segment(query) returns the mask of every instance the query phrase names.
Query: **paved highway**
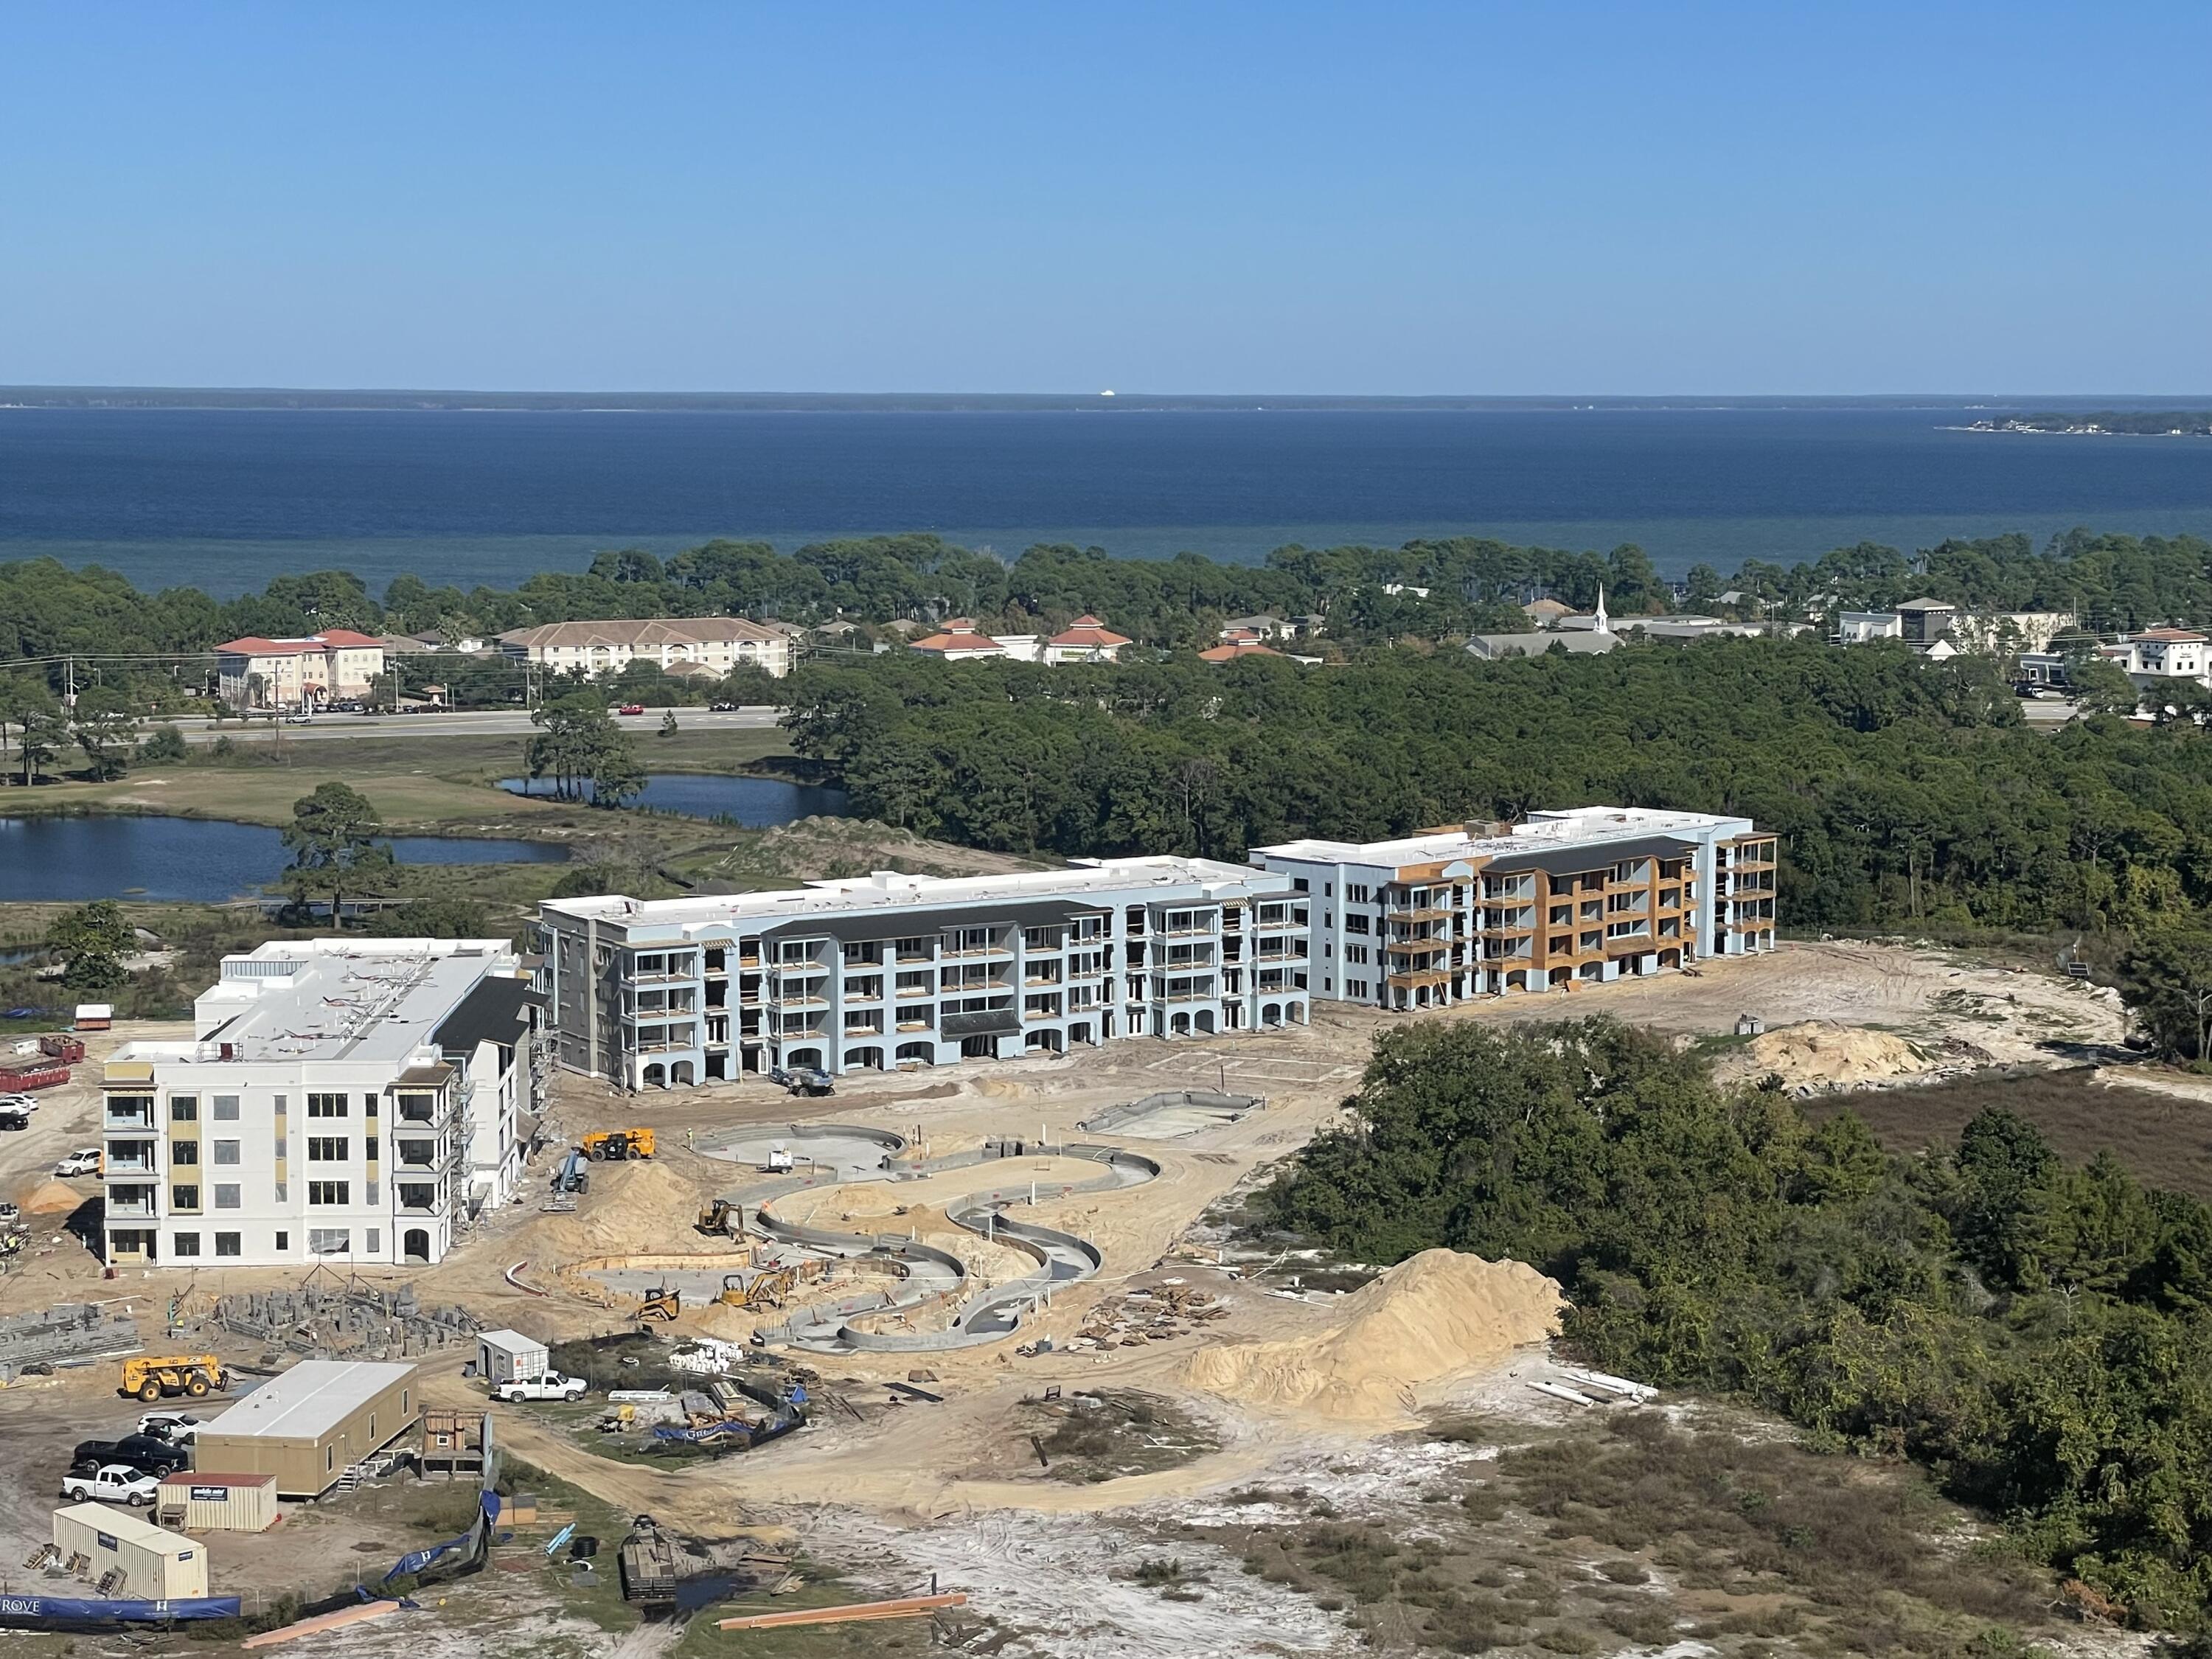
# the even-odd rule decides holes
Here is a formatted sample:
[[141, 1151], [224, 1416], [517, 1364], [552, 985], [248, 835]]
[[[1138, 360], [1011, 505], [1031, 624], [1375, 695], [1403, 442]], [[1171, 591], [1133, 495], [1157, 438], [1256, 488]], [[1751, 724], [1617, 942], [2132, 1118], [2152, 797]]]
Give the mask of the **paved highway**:
[[[538, 731], [525, 711], [517, 709], [434, 714], [324, 714], [307, 722], [285, 723], [281, 729], [284, 741], [308, 741], [362, 736], [389, 737], [527, 736]], [[781, 711], [771, 705], [720, 711], [684, 706], [674, 710], [680, 727], [685, 732], [770, 728], [775, 725]], [[222, 736], [265, 739], [275, 733], [271, 721], [259, 719], [246, 723], [234, 720], [217, 724], [204, 719], [182, 719], [176, 722], [187, 743], [209, 743]], [[664, 710], [655, 708], [636, 715], [616, 715], [616, 724], [625, 730], [651, 733], [657, 731]]]

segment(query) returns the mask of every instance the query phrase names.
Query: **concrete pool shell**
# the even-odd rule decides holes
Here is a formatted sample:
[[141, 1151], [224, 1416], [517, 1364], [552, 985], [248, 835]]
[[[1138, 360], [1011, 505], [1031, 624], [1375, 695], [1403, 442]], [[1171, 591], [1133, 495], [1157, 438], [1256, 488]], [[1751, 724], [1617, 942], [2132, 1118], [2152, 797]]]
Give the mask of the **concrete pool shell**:
[[[794, 1247], [826, 1261], [889, 1268], [890, 1289], [863, 1291], [795, 1309], [781, 1324], [760, 1330], [761, 1340], [817, 1352], [927, 1352], [974, 1346], [1003, 1339], [1018, 1330], [1022, 1317], [1060, 1288], [1094, 1276], [1103, 1262], [1098, 1248], [1077, 1235], [1014, 1218], [1008, 1209], [1080, 1193], [1120, 1189], [1154, 1180], [1161, 1167], [1149, 1157], [1114, 1145], [995, 1139], [974, 1150], [928, 1159], [905, 1159], [909, 1142], [897, 1133], [862, 1125], [822, 1124], [736, 1129], [699, 1139], [697, 1152], [763, 1171], [760, 1178], [724, 1196], [741, 1208], [748, 1236]], [[1043, 1181], [1018, 1176], [944, 1204], [952, 1225], [1018, 1250], [1037, 1263], [1030, 1271], [1005, 1283], [970, 1291], [967, 1267], [957, 1255], [907, 1233], [860, 1233], [808, 1225], [777, 1213], [776, 1204], [801, 1194], [869, 1181], [896, 1182], [1034, 1157], [1071, 1159], [1103, 1166], [1095, 1177]], [[797, 1167], [787, 1176], [765, 1175], [769, 1153], [787, 1151]], [[913, 1329], [916, 1315], [949, 1314], [944, 1329]]]
[[1265, 1097], [1202, 1090], [1159, 1091], [1109, 1109], [1080, 1121], [1077, 1127], [1090, 1133], [1120, 1133], [1148, 1139], [1180, 1139], [1237, 1121], [1253, 1111], [1265, 1109]]

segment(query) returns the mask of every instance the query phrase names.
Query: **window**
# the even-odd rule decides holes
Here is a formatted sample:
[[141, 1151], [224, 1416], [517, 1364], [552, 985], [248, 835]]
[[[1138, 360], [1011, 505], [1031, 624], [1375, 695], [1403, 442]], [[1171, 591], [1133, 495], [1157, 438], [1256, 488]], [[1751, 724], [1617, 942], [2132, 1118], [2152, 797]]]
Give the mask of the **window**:
[[281, 1205], [289, 1201], [289, 1182], [280, 1180], [274, 1183], [274, 1200]]
[[372, 1228], [366, 1231], [365, 1248], [368, 1253], [374, 1255], [380, 1249], [380, 1229]]
[[1307, 878], [1294, 878], [1292, 883], [1293, 890], [1301, 892], [1310, 891], [1309, 884]]
[[1370, 932], [1370, 919], [1363, 914], [1348, 914], [1346, 918], [1346, 933], [1366, 933]]
[[1368, 902], [1370, 897], [1370, 888], [1364, 884], [1348, 884], [1346, 895], [1348, 902], [1363, 904]]
[[241, 1186], [234, 1183], [216, 1183], [213, 1188], [214, 1207], [220, 1209], [237, 1209], [241, 1207]]
[[201, 1253], [201, 1238], [198, 1232], [187, 1233], [179, 1233], [173, 1236], [172, 1254], [179, 1257], [198, 1257]]
[[375, 1162], [379, 1156], [379, 1140], [373, 1136], [365, 1139], [363, 1143], [363, 1158], [369, 1162]]
[[173, 1140], [170, 1148], [171, 1162], [173, 1166], [196, 1165], [199, 1161], [199, 1143], [195, 1140]]
[[289, 1251], [289, 1231], [278, 1231], [274, 1235], [274, 1249], [280, 1253]]
[[[1323, 895], [1325, 898], [1333, 897], [1333, 883], [1324, 881], [1323, 889]], [[1300, 890], [1304, 890], [1303, 884], [1300, 884]]]
[[242, 1234], [235, 1231], [218, 1231], [215, 1236], [215, 1253], [217, 1257], [240, 1257], [242, 1254]]
[[272, 1112], [278, 1119], [285, 1116], [289, 1109], [289, 1097], [279, 1093], [272, 1097]]
[[341, 1229], [310, 1229], [308, 1239], [308, 1248], [311, 1253], [318, 1255], [343, 1254], [350, 1251], [350, 1236], [349, 1231]]
[[197, 1211], [199, 1207], [199, 1189], [197, 1184], [172, 1186], [172, 1208], [179, 1211]]
[[307, 1156], [310, 1162], [343, 1162], [347, 1160], [349, 1142], [344, 1137], [310, 1137], [307, 1141]]
[[374, 1118], [379, 1115], [379, 1096], [374, 1092], [363, 1095], [363, 1110], [365, 1117]]
[[237, 1165], [240, 1161], [240, 1142], [234, 1139], [216, 1139], [212, 1144], [212, 1162], [218, 1165]]
[[228, 1096], [219, 1095], [212, 1097], [212, 1118], [217, 1121], [237, 1121], [240, 1117], [240, 1097], [234, 1095]]
[[173, 1122], [191, 1122], [198, 1121], [198, 1114], [197, 1096], [172, 1096], [170, 1103], [170, 1116]]
[[289, 1139], [286, 1135], [280, 1133], [274, 1138], [273, 1151], [275, 1158], [281, 1163], [288, 1159]]
[[311, 1094], [307, 1095], [307, 1115], [312, 1119], [344, 1119], [348, 1115], [347, 1097], [341, 1093]]
[[310, 1181], [308, 1184], [308, 1203], [312, 1206], [341, 1206], [349, 1204], [350, 1182], [344, 1181]]

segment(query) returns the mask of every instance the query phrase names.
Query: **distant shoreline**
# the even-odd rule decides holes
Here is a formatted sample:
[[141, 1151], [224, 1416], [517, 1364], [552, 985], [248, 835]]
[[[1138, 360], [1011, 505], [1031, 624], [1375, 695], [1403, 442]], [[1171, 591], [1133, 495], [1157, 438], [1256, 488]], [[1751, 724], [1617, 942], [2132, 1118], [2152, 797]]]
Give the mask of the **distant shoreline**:
[[2054, 408], [2087, 412], [2172, 407], [2178, 399], [2120, 397], [2065, 398], [1967, 395], [1769, 396], [1438, 395], [1088, 393], [805, 393], [492, 392], [477, 390], [228, 388], [0, 386], [0, 413], [14, 410], [103, 410], [675, 413], [982, 412], [1484, 412], [1507, 413], [1758, 411], [1987, 408], [2001, 417], [2015, 410], [2027, 416]]

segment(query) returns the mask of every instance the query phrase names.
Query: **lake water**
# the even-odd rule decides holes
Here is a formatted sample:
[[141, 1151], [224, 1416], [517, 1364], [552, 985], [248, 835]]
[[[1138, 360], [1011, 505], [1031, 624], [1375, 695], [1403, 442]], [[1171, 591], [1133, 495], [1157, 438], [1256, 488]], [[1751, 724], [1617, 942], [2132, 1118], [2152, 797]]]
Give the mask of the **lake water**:
[[186, 583], [228, 596], [286, 571], [351, 568], [377, 592], [402, 570], [438, 583], [510, 586], [537, 569], [581, 569], [596, 549], [635, 544], [665, 553], [720, 534], [785, 545], [830, 535], [925, 529], [1010, 556], [1036, 540], [1067, 540], [1148, 558], [1186, 550], [1255, 562], [1273, 548], [1469, 532], [1570, 549], [1640, 542], [1669, 574], [1705, 560], [1727, 574], [1748, 556], [1788, 562], [1867, 538], [1910, 548], [1956, 535], [2024, 530], [2039, 538], [2075, 525], [2139, 532], [2212, 532], [2212, 441], [1989, 434], [1955, 430], [1978, 417], [2026, 406], [1934, 403], [1923, 407], [889, 412], [0, 410], [0, 559], [45, 554], [110, 565], [146, 588]]
[[[277, 830], [262, 825], [170, 817], [116, 816], [0, 817], [0, 901], [76, 901], [125, 896], [213, 902], [244, 895], [276, 879], [290, 861]], [[420, 864], [520, 863], [558, 862], [568, 856], [563, 848], [517, 840], [401, 836], [387, 840], [401, 862]]]
[[[811, 816], [843, 816], [848, 808], [845, 792], [831, 787], [803, 785], [770, 778], [700, 774], [654, 774], [635, 805], [702, 818], [729, 818], [747, 828], [768, 828]], [[554, 779], [502, 779], [500, 787], [519, 794], [552, 795], [556, 787]]]

